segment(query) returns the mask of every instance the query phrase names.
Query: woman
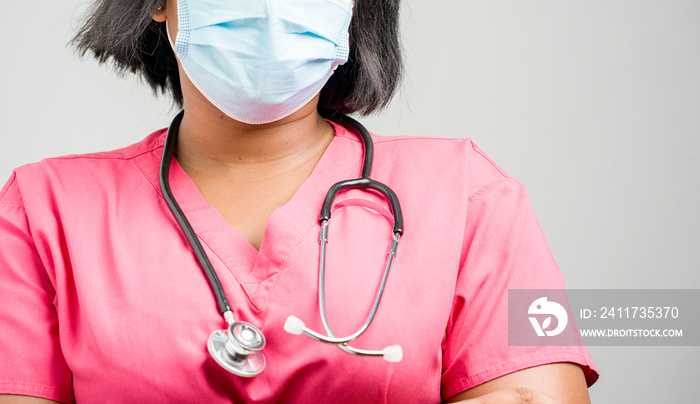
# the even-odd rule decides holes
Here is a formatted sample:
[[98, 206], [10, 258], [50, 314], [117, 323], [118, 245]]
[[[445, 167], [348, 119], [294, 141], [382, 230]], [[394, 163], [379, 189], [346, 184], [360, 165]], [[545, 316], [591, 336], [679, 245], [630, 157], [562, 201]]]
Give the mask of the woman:
[[[197, 0], [139, 1], [98, 1], [75, 40], [79, 49], [141, 75], [157, 90], [168, 91], [185, 109], [169, 130], [174, 158], [166, 154], [166, 130], [157, 131], [135, 145], [113, 152], [51, 159], [17, 169], [0, 194], [0, 293], [3, 297], [0, 382], [1, 402], [108, 402], [418, 402], [461, 401], [469, 403], [589, 403], [586, 387], [598, 377], [585, 347], [510, 347], [507, 338], [507, 289], [562, 288], [564, 284], [521, 186], [500, 169], [467, 139], [375, 138], [372, 178], [392, 188], [400, 201], [404, 226], [396, 221], [397, 210], [380, 191], [355, 188], [339, 192], [334, 201], [325, 262], [325, 309], [329, 324], [321, 324], [318, 296], [320, 212], [327, 190], [336, 182], [360, 177], [367, 152], [356, 130], [323, 118], [318, 111], [337, 121], [339, 113], [369, 113], [388, 104], [401, 72], [398, 32], [398, 1], [284, 0], [226, 2]], [[347, 336], [360, 328], [375, 297], [392, 237], [392, 224], [401, 242], [374, 322], [350, 347], [367, 350], [400, 344], [404, 358], [397, 363], [349, 355], [341, 349], [284, 332], [288, 317], [295, 314], [312, 329]], [[205, 347], [212, 332], [226, 327], [231, 317], [250, 325], [243, 336], [252, 342], [258, 329], [265, 335], [264, 357], [245, 378], [230, 372], [235, 365], [220, 346], [211, 357]], [[229, 300], [230, 307], [215, 297], [189, 242], [200, 243]], [[193, 242], [177, 221], [177, 203], [196, 234]], [[174, 202], [166, 202], [171, 187]], [[159, 180], [162, 159], [165, 175]]]

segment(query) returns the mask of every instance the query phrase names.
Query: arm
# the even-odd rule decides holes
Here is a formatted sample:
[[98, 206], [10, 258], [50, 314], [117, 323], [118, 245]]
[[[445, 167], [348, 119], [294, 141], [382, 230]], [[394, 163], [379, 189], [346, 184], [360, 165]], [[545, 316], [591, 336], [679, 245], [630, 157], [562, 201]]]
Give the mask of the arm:
[[[564, 282], [522, 185], [508, 177], [482, 187], [470, 196], [467, 221], [465, 228], [464, 250], [451, 318], [448, 324], [444, 351], [442, 389], [444, 398], [452, 401], [469, 400], [474, 404], [501, 403], [590, 403], [585, 385], [591, 385], [598, 377], [585, 346], [574, 345], [554, 346], [518, 346], [509, 344], [509, 319], [508, 292], [513, 289], [565, 289]], [[528, 399], [517, 395], [525, 391], [533, 391], [552, 398]], [[486, 394], [494, 394], [498, 397], [487, 402]], [[528, 389], [521, 392], [517, 388]]]
[[555, 363], [521, 370], [484, 383], [447, 399], [446, 402], [461, 402], [466, 404], [590, 404], [586, 381], [583, 372], [579, 366], [571, 363]]
[[[71, 374], [63, 356], [59, 340], [58, 317], [54, 300], [56, 295], [50, 272], [46, 269], [33, 234], [18, 183], [17, 174], [13, 174], [9, 182], [0, 192], [0, 294], [2, 303], [0, 307], [0, 367], [0, 403], [24, 402], [45, 403], [50, 401], [34, 398], [29, 396], [45, 397], [68, 403], [73, 401]], [[35, 182], [29, 182], [34, 189], [41, 187]], [[24, 396], [3, 396], [2, 394], [18, 394]], [[47, 233], [39, 231], [40, 237]]]
[[58, 403], [60, 402], [35, 397], [15, 395], [0, 395], [0, 404], [45, 404]]

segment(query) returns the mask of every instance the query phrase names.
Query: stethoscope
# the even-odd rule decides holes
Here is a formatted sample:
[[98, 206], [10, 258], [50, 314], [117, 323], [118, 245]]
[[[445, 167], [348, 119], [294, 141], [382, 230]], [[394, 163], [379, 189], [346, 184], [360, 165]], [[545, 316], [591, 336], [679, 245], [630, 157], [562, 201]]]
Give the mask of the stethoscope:
[[[398, 247], [399, 239], [403, 232], [403, 219], [398, 199], [393, 191], [387, 186], [370, 178], [373, 160], [373, 143], [369, 132], [357, 121], [344, 115], [322, 111], [323, 115], [342, 125], [352, 127], [360, 136], [363, 143], [364, 157], [361, 178], [337, 182], [331, 187], [326, 196], [321, 210], [320, 219], [321, 227], [319, 241], [320, 245], [318, 298], [322, 323], [327, 335], [321, 334], [306, 327], [302, 320], [292, 315], [288, 317], [284, 325], [285, 331], [295, 335], [303, 334], [317, 341], [335, 345], [345, 352], [358, 356], [381, 357], [390, 362], [399, 362], [402, 358], [402, 348], [398, 345], [388, 346], [381, 350], [370, 350], [353, 348], [347, 344], [362, 336], [373, 320], [384, 291], [390, 269]], [[335, 198], [340, 191], [348, 188], [367, 188], [376, 190], [385, 195], [391, 206], [394, 220], [393, 234], [383, 275], [372, 307], [363, 325], [353, 334], [343, 337], [336, 337], [329, 325], [326, 312], [325, 297], [325, 265], [329, 223], [331, 216], [331, 207]], [[266, 366], [265, 355], [261, 352], [266, 342], [263, 332], [254, 325], [244, 321], [236, 321], [219, 279], [198, 238], [174, 197], [169, 185], [169, 172], [177, 141], [179, 127], [184, 115], [184, 109], [173, 119], [167, 134], [159, 174], [161, 189], [166, 202], [185, 235], [205, 274], [216, 297], [218, 308], [228, 326], [226, 329], [213, 331], [207, 342], [208, 351], [214, 360], [225, 369], [234, 374], [245, 377], [253, 377], [262, 372]]]

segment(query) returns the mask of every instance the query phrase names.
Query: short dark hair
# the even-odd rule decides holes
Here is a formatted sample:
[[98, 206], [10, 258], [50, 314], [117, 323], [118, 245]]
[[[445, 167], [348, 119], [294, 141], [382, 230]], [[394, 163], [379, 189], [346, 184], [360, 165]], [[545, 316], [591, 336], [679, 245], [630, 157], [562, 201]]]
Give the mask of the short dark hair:
[[[170, 92], [177, 106], [182, 106], [182, 92], [176, 58], [167, 38], [165, 24], [152, 20], [153, 13], [163, 4], [163, 0], [95, 0], [71, 43], [80, 55], [91, 53], [101, 63], [112, 63], [119, 73], [135, 73], [143, 77], [156, 93]], [[355, 0], [350, 36], [352, 43], [348, 62], [339, 67], [321, 91], [319, 107], [346, 114], [355, 113], [365, 115], [382, 108], [388, 104], [398, 87], [403, 71], [402, 53], [399, 37], [399, 0]]]

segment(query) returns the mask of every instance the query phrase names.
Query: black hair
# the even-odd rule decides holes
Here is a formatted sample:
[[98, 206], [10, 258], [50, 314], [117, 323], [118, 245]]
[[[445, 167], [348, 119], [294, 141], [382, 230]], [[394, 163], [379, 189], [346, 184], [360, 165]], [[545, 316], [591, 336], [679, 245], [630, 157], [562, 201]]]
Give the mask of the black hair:
[[[167, 38], [165, 23], [157, 22], [152, 19], [154, 12], [163, 4], [163, 0], [95, 0], [84, 19], [71, 43], [80, 55], [91, 53], [100, 63], [112, 63], [119, 73], [135, 73], [143, 77], [156, 93], [170, 93], [178, 106], [182, 106], [182, 92], [176, 58]], [[355, 0], [350, 36], [352, 43], [348, 62], [338, 67], [321, 91], [319, 107], [347, 114], [356, 113], [367, 115], [386, 106], [397, 89], [403, 73], [402, 53], [399, 37], [399, 0]]]

